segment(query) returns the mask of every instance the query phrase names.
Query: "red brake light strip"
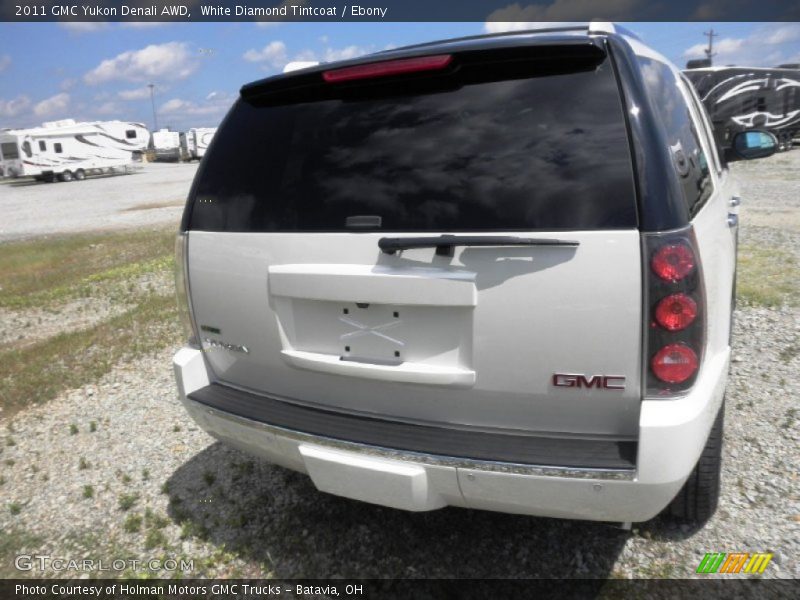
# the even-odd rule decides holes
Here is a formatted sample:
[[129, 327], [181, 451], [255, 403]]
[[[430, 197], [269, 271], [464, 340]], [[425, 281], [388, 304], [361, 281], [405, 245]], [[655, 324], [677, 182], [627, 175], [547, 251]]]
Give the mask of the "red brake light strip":
[[426, 71], [441, 70], [448, 66], [452, 61], [452, 55], [436, 55], [371, 63], [327, 71], [323, 72], [323, 80], [328, 83], [336, 83], [356, 80], [382, 77]]

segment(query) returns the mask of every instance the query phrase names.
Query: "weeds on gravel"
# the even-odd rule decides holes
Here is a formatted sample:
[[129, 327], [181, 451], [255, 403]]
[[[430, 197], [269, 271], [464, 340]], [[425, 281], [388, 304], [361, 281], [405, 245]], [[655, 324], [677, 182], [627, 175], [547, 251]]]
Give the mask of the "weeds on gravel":
[[10, 436], [6, 438], [6, 445], [10, 447], [15, 446], [16, 444], [15, 440], [11, 437]]
[[14, 568], [14, 559], [20, 554], [24, 552], [33, 550], [41, 547], [45, 540], [41, 536], [30, 533], [26, 531], [9, 527], [3, 527], [0, 531], [0, 578], [20, 578], [20, 572]]
[[118, 503], [120, 510], [126, 511], [133, 507], [139, 499], [139, 495], [135, 493], [129, 494], [121, 494], [119, 497]]
[[145, 511], [144, 518], [145, 522], [149, 527], [157, 529], [162, 529], [166, 527], [169, 523], [169, 519], [161, 515], [155, 513], [148, 507]]
[[135, 533], [140, 531], [142, 525], [143, 519], [141, 515], [135, 514], [129, 514], [125, 520], [123, 526], [124, 530], [129, 533]]
[[83, 498], [85, 499], [89, 499], [94, 497], [94, 489], [92, 485], [84, 485], [83, 488]]
[[11, 515], [18, 515], [21, 511], [22, 508], [20, 504], [16, 502], [13, 502], [8, 504], [8, 509]]
[[77, 425], [73, 423], [72, 425], [71, 423], [69, 429], [70, 435], [77, 435], [79, 432]]
[[[181, 336], [174, 296], [149, 296], [125, 313], [90, 328], [61, 334], [25, 348], [10, 350], [0, 355], [0, 400], [4, 408], [4, 416], [8, 416], [28, 405], [41, 403], [54, 397], [63, 390], [76, 388], [98, 379], [112, 368], [122, 358], [134, 358], [157, 351], [166, 346], [179, 343]], [[77, 433], [77, 426], [70, 426], [71, 433]]]
[[96, 421], [92, 421], [90, 423], [89, 430], [92, 434], [93, 433], [97, 431], [97, 425]]
[[145, 549], [151, 549], [159, 547], [165, 547], [168, 545], [168, 541], [166, 537], [160, 530], [156, 529], [151, 529], [147, 534], [145, 538], [144, 545]]
[[79, 470], [84, 470], [89, 469], [90, 465], [87, 460], [83, 457], [81, 457], [79, 461]]
[[4, 476], [0, 475], [0, 486], [4, 485], [6, 482], [6, 480]]
[[786, 347], [780, 351], [779, 356], [782, 361], [787, 364], [796, 357], [800, 354], [800, 344], [796, 340], [795, 342]]

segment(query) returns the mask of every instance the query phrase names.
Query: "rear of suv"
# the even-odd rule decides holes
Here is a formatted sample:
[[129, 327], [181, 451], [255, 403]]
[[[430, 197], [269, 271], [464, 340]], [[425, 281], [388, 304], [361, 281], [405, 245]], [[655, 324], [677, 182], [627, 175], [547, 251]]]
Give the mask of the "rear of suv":
[[[309, 476], [320, 491], [415, 512], [455, 506], [556, 517], [623, 522], [645, 521], [664, 511], [684, 521], [703, 521], [713, 513], [718, 497], [723, 399], [727, 375], [735, 268], [737, 195], [713, 142], [709, 122], [691, 86], [667, 60], [624, 32], [607, 25], [459, 39], [399, 49], [346, 62], [312, 67], [247, 84], [215, 136], [192, 187], [177, 242], [179, 298], [189, 341], [173, 358], [180, 399], [198, 424], [221, 441]], [[740, 140], [741, 157], [769, 155], [770, 138]]]

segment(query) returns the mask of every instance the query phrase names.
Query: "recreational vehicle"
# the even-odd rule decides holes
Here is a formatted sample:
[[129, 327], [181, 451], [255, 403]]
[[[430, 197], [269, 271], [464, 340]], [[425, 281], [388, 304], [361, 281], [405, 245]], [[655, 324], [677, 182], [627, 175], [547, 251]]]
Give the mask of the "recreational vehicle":
[[187, 160], [201, 159], [205, 154], [209, 144], [216, 131], [216, 128], [193, 128], [181, 134], [181, 148], [183, 156]]
[[180, 160], [181, 154], [180, 133], [164, 128], [152, 133], [152, 149], [154, 150], [155, 160], [166, 161], [176, 161]]
[[684, 70], [685, 74], [694, 85], [712, 120], [716, 140], [722, 149], [729, 150], [734, 136], [739, 131], [757, 128], [771, 132], [778, 138], [781, 149], [787, 150], [791, 147], [793, 137], [800, 135], [800, 68], [708, 67]]
[[146, 147], [149, 139], [149, 132], [143, 124], [117, 121], [99, 122], [76, 122], [72, 119], [45, 123], [41, 127], [0, 132], [0, 151], [2, 155], [2, 168], [6, 177], [33, 177], [38, 180], [51, 181], [83, 180], [87, 175], [114, 171], [118, 169], [128, 169]]

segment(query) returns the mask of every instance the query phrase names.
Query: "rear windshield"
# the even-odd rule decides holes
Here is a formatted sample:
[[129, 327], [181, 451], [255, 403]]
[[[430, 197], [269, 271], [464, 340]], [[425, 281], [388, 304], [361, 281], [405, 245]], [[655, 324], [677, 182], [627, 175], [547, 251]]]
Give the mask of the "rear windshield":
[[19, 158], [19, 153], [18, 148], [16, 143], [2, 143], [0, 146], [0, 152], [3, 158], [8, 159], [15, 159]]
[[578, 71], [537, 73], [535, 65], [523, 77], [515, 66], [514, 78], [472, 77], [460, 84], [414, 92], [413, 86], [400, 92], [395, 84], [389, 93], [372, 92], [292, 104], [258, 106], [240, 98], [217, 133], [196, 180], [184, 224], [188, 229], [246, 232], [347, 231], [347, 217], [368, 216], [380, 231], [471, 231], [636, 228], [636, 208], [630, 152], [616, 79], [609, 61], [605, 59]]

